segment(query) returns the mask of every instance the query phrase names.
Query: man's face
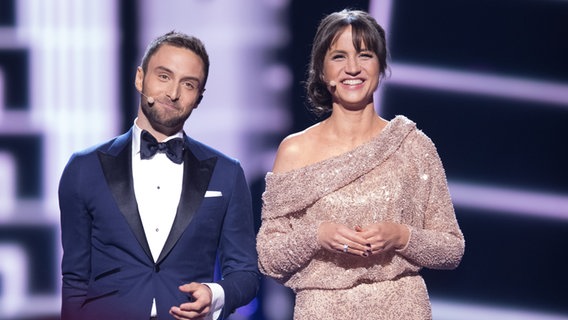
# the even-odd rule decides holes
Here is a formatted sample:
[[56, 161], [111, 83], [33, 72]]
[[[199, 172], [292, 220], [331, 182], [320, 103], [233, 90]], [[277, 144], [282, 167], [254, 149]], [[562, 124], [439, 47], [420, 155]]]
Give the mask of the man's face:
[[184, 123], [199, 103], [203, 91], [202, 87], [204, 81], [203, 62], [200, 57], [190, 50], [165, 44], [159, 48], [149, 60], [146, 75], [139, 66], [136, 76], [136, 88], [146, 96], [154, 98], [154, 104], [149, 104], [146, 99], [141, 99], [142, 116], [146, 118], [153, 129], [166, 135], [170, 135], [182, 129]]

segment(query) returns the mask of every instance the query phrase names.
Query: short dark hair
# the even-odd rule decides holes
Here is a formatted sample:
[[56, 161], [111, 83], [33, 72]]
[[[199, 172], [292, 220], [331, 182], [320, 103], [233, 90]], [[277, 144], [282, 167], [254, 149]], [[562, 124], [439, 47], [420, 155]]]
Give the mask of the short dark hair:
[[203, 63], [204, 78], [201, 89], [203, 90], [207, 81], [210, 63], [208, 54], [202, 41], [195, 37], [179, 32], [171, 31], [154, 39], [147, 47], [142, 59], [141, 66], [146, 75], [148, 64], [150, 59], [162, 45], [170, 45], [175, 47], [188, 49], [200, 57]]
[[317, 116], [321, 117], [331, 112], [332, 104], [332, 96], [323, 77], [323, 68], [325, 56], [331, 45], [336, 41], [338, 36], [341, 31], [350, 25], [352, 26], [353, 44], [356, 50], [360, 51], [363, 43], [368, 50], [372, 51], [377, 55], [379, 62], [379, 77], [384, 79], [387, 68], [387, 51], [385, 31], [376, 21], [373, 17], [366, 12], [358, 10], [343, 9], [345, 10], [332, 13], [322, 19], [318, 27], [312, 46], [311, 57], [308, 72], [308, 78], [306, 82], [307, 98], [309, 105], [309, 110]]

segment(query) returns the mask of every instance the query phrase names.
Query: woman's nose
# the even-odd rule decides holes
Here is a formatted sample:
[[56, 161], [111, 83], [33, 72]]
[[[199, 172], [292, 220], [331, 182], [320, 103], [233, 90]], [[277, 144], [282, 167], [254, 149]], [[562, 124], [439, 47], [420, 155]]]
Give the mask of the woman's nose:
[[345, 69], [348, 74], [355, 74], [359, 73], [361, 68], [359, 62], [354, 58], [349, 58], [347, 61], [346, 69]]

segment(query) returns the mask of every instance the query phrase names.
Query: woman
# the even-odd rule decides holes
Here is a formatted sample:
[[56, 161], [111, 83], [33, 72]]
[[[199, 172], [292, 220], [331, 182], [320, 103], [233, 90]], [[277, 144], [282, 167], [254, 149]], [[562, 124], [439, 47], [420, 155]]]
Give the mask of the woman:
[[434, 145], [426, 135], [417, 129], [415, 123], [400, 115], [389, 121], [381, 118], [375, 111], [373, 95], [385, 73], [387, 52], [384, 31], [371, 16], [364, 12], [344, 10], [330, 15], [323, 19], [318, 28], [313, 45], [307, 85], [309, 100], [316, 115], [330, 115], [324, 120], [284, 139], [278, 149], [273, 169], [266, 177], [266, 190], [263, 196], [262, 224], [257, 239], [260, 269], [266, 275], [293, 289], [296, 293], [295, 320], [332, 319], [430, 319], [432, 315], [427, 289], [419, 272], [421, 268], [456, 269], [464, 252], [464, 239], [455, 217], [443, 167]]

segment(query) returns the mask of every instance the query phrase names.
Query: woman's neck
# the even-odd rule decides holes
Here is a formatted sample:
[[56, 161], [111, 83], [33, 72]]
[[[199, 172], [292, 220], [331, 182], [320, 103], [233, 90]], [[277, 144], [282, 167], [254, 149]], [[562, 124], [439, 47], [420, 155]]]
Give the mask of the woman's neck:
[[344, 143], [355, 145], [368, 141], [380, 133], [387, 123], [387, 121], [379, 117], [379, 116], [371, 106], [362, 110], [353, 111], [342, 109], [334, 109], [330, 117], [323, 121], [324, 130], [335, 139]]

